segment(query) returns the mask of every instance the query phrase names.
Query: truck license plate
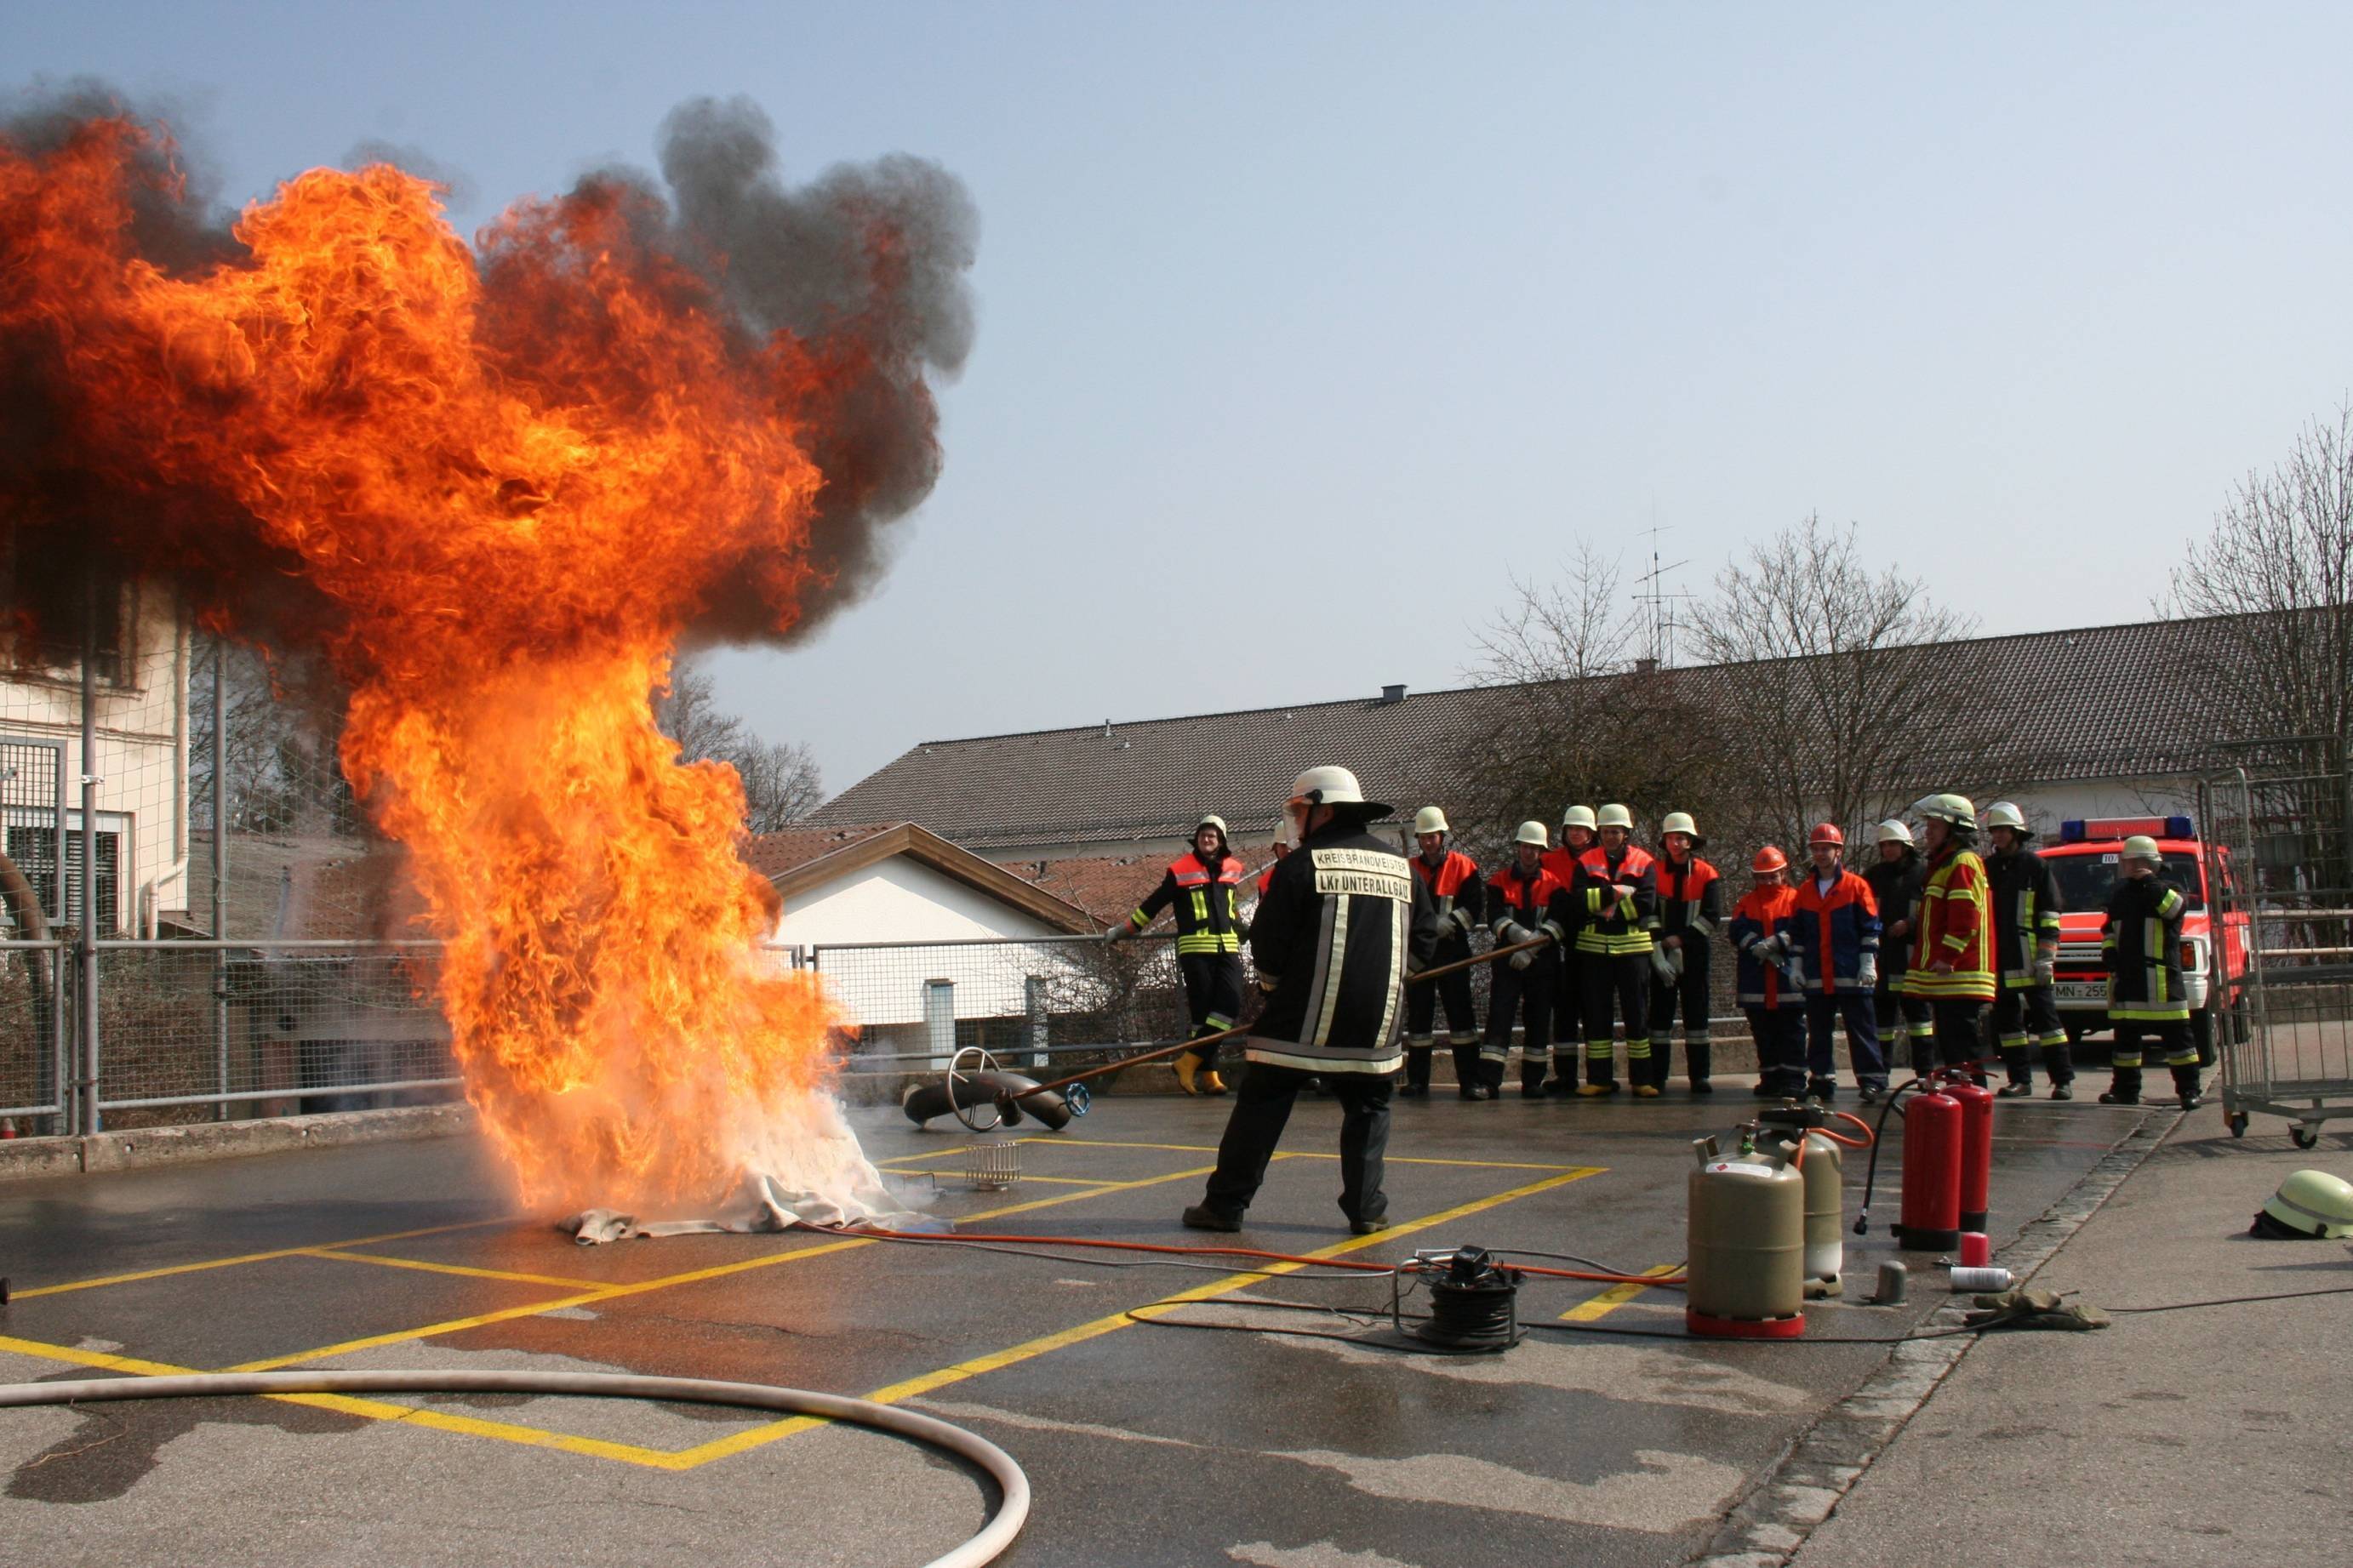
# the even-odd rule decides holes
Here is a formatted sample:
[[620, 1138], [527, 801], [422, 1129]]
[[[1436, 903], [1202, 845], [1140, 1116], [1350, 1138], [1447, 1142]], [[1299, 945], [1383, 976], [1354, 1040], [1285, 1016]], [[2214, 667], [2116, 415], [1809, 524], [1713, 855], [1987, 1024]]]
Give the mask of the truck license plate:
[[2055, 999], [2061, 1003], [2091, 1003], [2105, 1005], [2108, 989], [2104, 982], [2055, 982], [2054, 988]]

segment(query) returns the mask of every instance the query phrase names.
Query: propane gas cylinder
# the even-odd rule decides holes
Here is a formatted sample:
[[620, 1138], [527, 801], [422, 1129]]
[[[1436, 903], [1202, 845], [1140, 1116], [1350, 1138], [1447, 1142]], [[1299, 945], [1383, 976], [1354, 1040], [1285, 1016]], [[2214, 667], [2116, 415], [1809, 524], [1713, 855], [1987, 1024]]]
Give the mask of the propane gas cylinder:
[[[1816, 1102], [1772, 1108], [1758, 1113], [1766, 1144], [1801, 1170], [1804, 1194], [1803, 1256], [1803, 1293], [1808, 1300], [1842, 1295], [1843, 1237], [1842, 1206], [1842, 1152], [1840, 1144], [1826, 1134], [1831, 1114]], [[1798, 1159], [1799, 1138], [1804, 1139], [1802, 1162]]]
[[1948, 1072], [1943, 1091], [1959, 1103], [1962, 1113], [1960, 1131], [1960, 1165], [1957, 1225], [1962, 1232], [1984, 1232], [1989, 1217], [1989, 1183], [1995, 1095], [1963, 1071]]
[[1915, 1094], [1905, 1106], [1901, 1219], [1894, 1229], [1899, 1247], [1909, 1251], [1948, 1251], [1958, 1246], [1963, 1113], [1960, 1102], [1937, 1087]]
[[1686, 1328], [1694, 1335], [1787, 1339], [1803, 1334], [1805, 1180], [1775, 1146], [1760, 1146], [1755, 1124], [1744, 1129], [1737, 1152], [1725, 1156], [1713, 1137], [1695, 1142], [1699, 1163], [1688, 1179]]

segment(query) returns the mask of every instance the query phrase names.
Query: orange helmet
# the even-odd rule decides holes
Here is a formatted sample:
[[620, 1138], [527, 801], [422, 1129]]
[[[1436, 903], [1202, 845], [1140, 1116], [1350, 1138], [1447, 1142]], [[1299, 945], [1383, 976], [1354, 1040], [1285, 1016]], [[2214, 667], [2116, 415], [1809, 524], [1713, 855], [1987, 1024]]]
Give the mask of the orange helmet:
[[1843, 847], [1843, 836], [1841, 831], [1835, 824], [1824, 823], [1813, 828], [1809, 839], [1810, 846], [1826, 844]]
[[1751, 867], [1752, 872], [1759, 874], [1779, 871], [1785, 869], [1788, 864], [1786, 857], [1778, 847], [1768, 844], [1760, 849], [1753, 858]]

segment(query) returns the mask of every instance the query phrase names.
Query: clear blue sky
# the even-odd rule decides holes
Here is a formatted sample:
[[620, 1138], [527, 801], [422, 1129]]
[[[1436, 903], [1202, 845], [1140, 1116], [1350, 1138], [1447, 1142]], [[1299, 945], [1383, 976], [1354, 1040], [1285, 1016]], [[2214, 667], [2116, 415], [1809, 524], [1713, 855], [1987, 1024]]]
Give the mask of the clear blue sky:
[[1513, 573], [1545, 576], [1582, 535], [1637, 555], [1654, 519], [1695, 591], [1731, 552], [1817, 509], [1997, 632], [2137, 617], [2237, 475], [2272, 461], [2353, 385], [2353, 212], [2343, 173], [2353, 143], [2353, 6], [2098, 5], [8, 5], [6, 77], [91, 73], [173, 99], [235, 201], [369, 139], [415, 146], [462, 177], [459, 227], [614, 158], [649, 166], [662, 115], [687, 96], [746, 93], [768, 110], [794, 174], [905, 149], [960, 174], [982, 212], [977, 351], [945, 400], [946, 472], [881, 590], [807, 649], [723, 658], [721, 695], [770, 736], [808, 740], [837, 790], [918, 740], [1455, 684]]

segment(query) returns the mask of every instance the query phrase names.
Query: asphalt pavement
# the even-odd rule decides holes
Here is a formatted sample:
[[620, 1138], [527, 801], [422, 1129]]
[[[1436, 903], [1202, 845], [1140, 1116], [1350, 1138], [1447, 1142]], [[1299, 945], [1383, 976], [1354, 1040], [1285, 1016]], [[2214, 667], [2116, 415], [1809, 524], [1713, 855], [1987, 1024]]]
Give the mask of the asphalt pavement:
[[[0, 1381], [234, 1367], [607, 1369], [776, 1383], [907, 1403], [990, 1437], [1025, 1466], [1037, 1497], [1029, 1529], [1006, 1563], [1039, 1565], [1245, 1563], [1281, 1568], [1435, 1568], [1443, 1563], [1676, 1563], [1705, 1553], [1729, 1511], [1777, 1475], [1795, 1445], [1886, 1367], [1895, 1336], [1947, 1300], [1925, 1258], [1905, 1307], [1817, 1306], [1798, 1345], [1683, 1341], [1673, 1291], [1532, 1280], [1520, 1292], [1523, 1319], [1627, 1332], [1536, 1332], [1503, 1356], [1436, 1358], [1380, 1348], [1388, 1283], [1305, 1268], [1261, 1276], [1218, 1258], [1044, 1258], [818, 1235], [688, 1237], [583, 1248], [512, 1205], [486, 1146], [463, 1136], [0, 1185], [0, 1265], [18, 1294], [0, 1314]], [[24, 1563], [882, 1563], [926, 1561], [976, 1527], [993, 1499], [964, 1468], [900, 1441], [840, 1427], [686, 1406], [503, 1396], [198, 1402], [0, 1413], [0, 1540]], [[1394, 1261], [1422, 1247], [1465, 1245], [1583, 1255], [1636, 1273], [1680, 1262], [1691, 1138], [1726, 1130], [1754, 1106], [1729, 1077], [1713, 1100], [1399, 1104], [1389, 1174], [1393, 1231], [1354, 1238], [1337, 1214], [1336, 1108], [1304, 1100], [1240, 1244], [1286, 1253]], [[1111, 1096], [1064, 1133], [1035, 1133], [1017, 1145], [1023, 1179], [1008, 1192], [976, 1192], [962, 1175], [970, 1134], [860, 1110], [860, 1137], [912, 1197], [970, 1229], [1186, 1244], [1214, 1240], [1177, 1226], [1212, 1158], [1225, 1102]], [[2056, 1205], [2150, 1113], [2041, 1101], [2002, 1106], [1993, 1202], [1998, 1247]], [[1849, 1258], [1855, 1295], [1867, 1293], [1894, 1210], [1892, 1146], [1873, 1236]], [[1261, 1309], [1263, 1300], [1344, 1307], [1346, 1316]]]

